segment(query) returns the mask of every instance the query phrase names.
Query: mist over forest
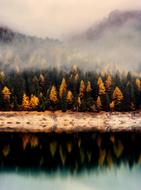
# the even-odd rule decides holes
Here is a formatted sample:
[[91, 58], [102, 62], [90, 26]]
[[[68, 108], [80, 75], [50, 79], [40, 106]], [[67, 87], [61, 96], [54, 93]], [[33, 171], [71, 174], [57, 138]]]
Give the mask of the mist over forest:
[[18, 71], [24, 69], [43, 69], [55, 67], [60, 70], [60, 69], [64, 69], [66, 71], [73, 65], [77, 65], [81, 69], [85, 71], [91, 71], [91, 70], [99, 72], [104, 71], [112, 72], [119, 71], [126, 72], [130, 71], [135, 72], [140, 72], [141, 68], [141, 11], [113, 11], [108, 17], [96, 23], [84, 32], [80, 33], [74, 35], [64, 39], [64, 41], [60, 41], [59, 39], [39, 38], [32, 36], [28, 36], [14, 31], [5, 27], [0, 27], [0, 66], [1, 70], [16, 70]]

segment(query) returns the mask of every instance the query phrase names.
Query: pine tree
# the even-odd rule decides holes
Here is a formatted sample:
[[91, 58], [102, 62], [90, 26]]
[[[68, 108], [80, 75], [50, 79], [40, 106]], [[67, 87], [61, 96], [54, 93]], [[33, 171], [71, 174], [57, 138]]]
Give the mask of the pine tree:
[[39, 98], [34, 95], [31, 95], [30, 104], [31, 108], [34, 109], [39, 105]]
[[30, 102], [29, 97], [25, 94], [23, 95], [22, 104], [22, 109], [25, 110], [25, 111], [30, 109]]
[[62, 98], [63, 93], [66, 93], [67, 89], [67, 86], [65, 78], [63, 78], [60, 86], [59, 93], [60, 98]]
[[98, 96], [96, 102], [97, 107], [98, 111], [100, 111], [102, 107], [101, 99], [100, 96]]
[[85, 84], [83, 80], [81, 80], [80, 85], [79, 92], [79, 96], [82, 97], [84, 96], [85, 90]]
[[50, 92], [49, 98], [51, 102], [56, 103], [58, 100], [57, 95], [57, 91], [55, 86], [53, 85]]

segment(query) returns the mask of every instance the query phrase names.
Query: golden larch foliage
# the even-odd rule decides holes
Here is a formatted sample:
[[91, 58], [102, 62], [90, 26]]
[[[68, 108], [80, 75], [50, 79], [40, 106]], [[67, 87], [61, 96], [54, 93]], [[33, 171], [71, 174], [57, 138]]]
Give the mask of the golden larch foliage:
[[99, 91], [99, 95], [104, 95], [105, 93], [105, 87], [103, 82], [100, 76], [98, 79], [97, 85], [98, 84]]
[[92, 89], [90, 80], [89, 82], [88, 80], [86, 90], [87, 93], [91, 93]]
[[108, 75], [108, 76], [105, 82], [105, 86], [107, 91], [110, 90], [112, 83], [112, 79], [111, 75]]
[[29, 110], [30, 108], [30, 102], [29, 97], [25, 94], [23, 95], [22, 104], [22, 109], [25, 110]]
[[98, 110], [101, 110], [102, 105], [100, 96], [98, 96], [96, 102], [96, 103]]
[[66, 93], [67, 87], [67, 86], [65, 78], [63, 78], [59, 89], [59, 95], [61, 99], [63, 94], [65, 91]]
[[50, 101], [53, 101], [51, 102], [56, 103], [58, 100], [57, 95], [57, 91], [55, 86], [53, 85], [51, 89], [49, 97]]
[[69, 90], [67, 93], [67, 97], [66, 100], [67, 98], [67, 103], [72, 103], [73, 99], [73, 95], [71, 91]]
[[30, 102], [30, 104], [31, 108], [35, 109], [39, 104], [39, 98], [34, 95], [31, 95]]
[[81, 105], [81, 99], [79, 95], [77, 101], [79, 108]]
[[85, 84], [83, 80], [81, 80], [80, 85], [79, 92], [79, 96], [82, 97], [83, 97], [86, 89]]
[[115, 106], [115, 102], [113, 100], [110, 104], [110, 110], [113, 111], [114, 111]]
[[113, 100], [117, 101], [116, 102], [116, 104], [118, 104], [122, 102], [123, 100], [123, 95], [119, 87], [116, 87], [113, 93]]
[[99, 84], [103, 82], [101, 77], [99, 77], [97, 83], [98, 87], [99, 85]]
[[138, 90], [141, 90], [141, 81], [138, 79], [136, 79], [135, 82], [135, 84]]
[[10, 98], [11, 93], [8, 87], [6, 86], [5, 86], [2, 91], [3, 98], [6, 100], [9, 100]]

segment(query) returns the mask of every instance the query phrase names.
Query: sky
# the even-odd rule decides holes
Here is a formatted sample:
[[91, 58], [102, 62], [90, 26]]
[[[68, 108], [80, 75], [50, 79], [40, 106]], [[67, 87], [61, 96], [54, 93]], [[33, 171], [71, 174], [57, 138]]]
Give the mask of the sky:
[[91, 26], [93, 23], [103, 19], [105, 17], [107, 17], [110, 12], [117, 9], [119, 10], [134, 9], [141, 9], [141, 2], [138, 0], [79, 0], [0, 0], [0, 25], [4, 25], [23, 33], [40, 37], [61, 38], [64, 36], [78, 32], [83, 31]]

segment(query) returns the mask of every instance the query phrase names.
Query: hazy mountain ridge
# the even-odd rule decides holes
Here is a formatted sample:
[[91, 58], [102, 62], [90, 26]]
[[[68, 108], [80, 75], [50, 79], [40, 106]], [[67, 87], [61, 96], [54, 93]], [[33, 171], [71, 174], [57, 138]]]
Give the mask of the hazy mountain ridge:
[[98, 38], [107, 30], [111, 30], [115, 29], [118, 30], [120, 26], [121, 27], [125, 27], [123, 26], [130, 23], [133, 25], [131, 26], [137, 27], [141, 29], [141, 12], [140, 10], [136, 11], [124, 11], [114, 10], [116, 11], [112, 11], [106, 19], [105, 17], [102, 21], [95, 23], [89, 28], [84, 32], [73, 36], [72, 39], [73, 40], [75, 41], [80, 40], [93, 40]]
[[113, 11], [108, 17], [104, 19], [100, 22], [98, 22], [85, 31], [81, 33], [74, 36], [67, 41], [61, 42], [59, 40], [46, 38], [46, 39], [28, 36], [17, 32], [13, 32], [12, 30], [0, 27], [0, 61], [2, 69], [29, 68], [37, 68], [41, 69], [43, 68], [56, 66], [57, 68], [68, 67], [75, 64], [82, 68], [86, 70], [100, 70], [102, 69], [110, 71], [117, 70], [131, 70], [136, 71], [141, 70], [141, 15], [141, 11]]

